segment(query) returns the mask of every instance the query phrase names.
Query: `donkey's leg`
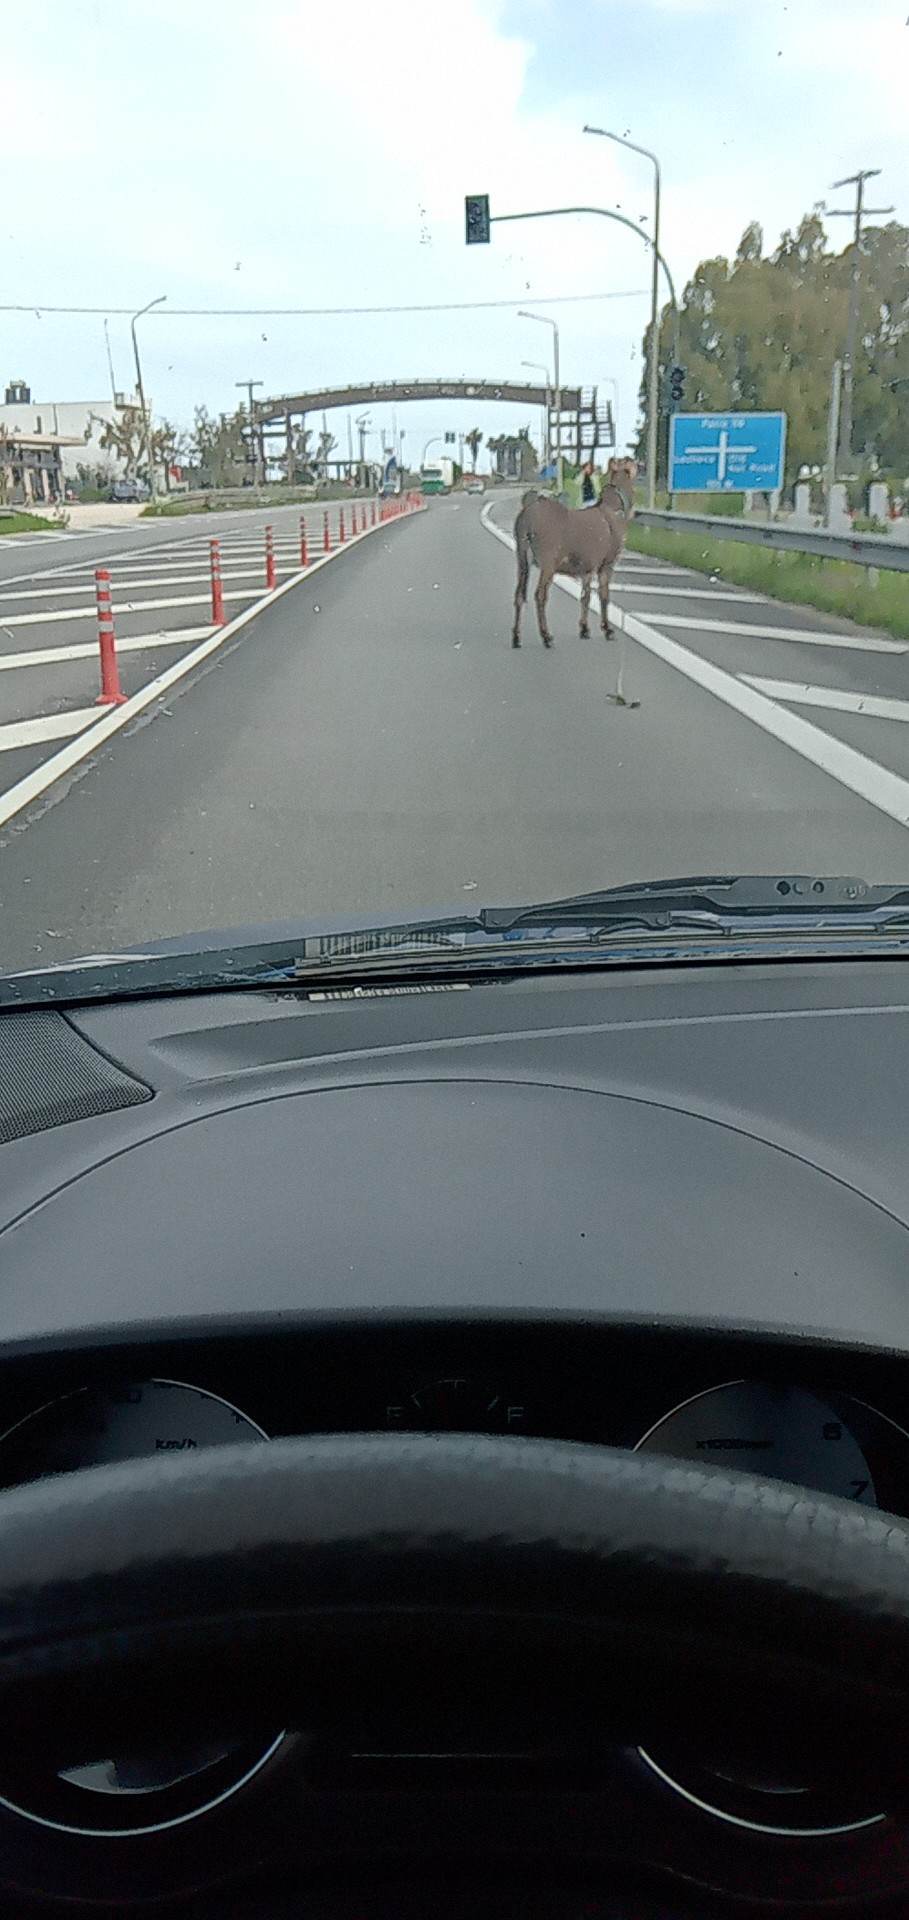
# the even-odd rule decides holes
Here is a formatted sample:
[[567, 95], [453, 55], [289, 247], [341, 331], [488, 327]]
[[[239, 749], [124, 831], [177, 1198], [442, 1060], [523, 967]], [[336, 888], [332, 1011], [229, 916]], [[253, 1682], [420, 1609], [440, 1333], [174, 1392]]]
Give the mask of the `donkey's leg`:
[[528, 547], [518, 544], [518, 569], [516, 589], [514, 599], [514, 618], [512, 634], [512, 648], [519, 648], [521, 644], [520, 633], [520, 626], [522, 610], [526, 601], [530, 567], [530, 559]]
[[589, 637], [589, 609], [592, 581], [591, 573], [586, 573], [583, 577], [580, 600], [579, 633], [581, 637]]
[[601, 626], [604, 637], [608, 640], [614, 638], [613, 630], [610, 625], [608, 608], [609, 598], [611, 566], [608, 564], [601, 567], [598, 572], [598, 588], [600, 603], [600, 614]]
[[554, 644], [554, 639], [547, 625], [546, 610], [548, 595], [556, 569], [541, 567], [535, 597], [539, 630], [545, 648], [551, 648]]

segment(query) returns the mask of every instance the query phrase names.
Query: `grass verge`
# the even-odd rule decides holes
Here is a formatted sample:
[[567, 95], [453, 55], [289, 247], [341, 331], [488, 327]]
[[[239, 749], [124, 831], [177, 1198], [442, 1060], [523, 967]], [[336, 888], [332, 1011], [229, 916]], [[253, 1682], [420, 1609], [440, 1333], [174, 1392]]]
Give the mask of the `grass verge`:
[[25, 512], [14, 512], [10, 514], [0, 514], [0, 536], [30, 531], [59, 531], [59, 523]]
[[633, 550], [758, 591], [772, 598], [808, 606], [874, 628], [882, 629], [898, 638], [909, 638], [909, 574], [880, 570], [869, 580], [869, 570], [863, 566], [796, 552], [774, 550], [717, 538], [705, 539], [697, 534], [647, 528], [631, 523], [626, 544]]

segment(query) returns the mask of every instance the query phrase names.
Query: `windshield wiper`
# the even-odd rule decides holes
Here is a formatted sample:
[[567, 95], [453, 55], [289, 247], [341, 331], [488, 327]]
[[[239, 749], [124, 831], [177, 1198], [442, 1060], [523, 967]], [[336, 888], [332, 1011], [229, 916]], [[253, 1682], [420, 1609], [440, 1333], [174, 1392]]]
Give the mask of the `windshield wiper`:
[[909, 915], [909, 888], [870, 884], [858, 878], [800, 875], [696, 876], [650, 881], [537, 903], [527, 908], [486, 907], [477, 916], [485, 931], [505, 934], [523, 929], [571, 926], [610, 929], [624, 923], [661, 930], [680, 926], [729, 927], [755, 921], [790, 924], [798, 920], [827, 923], [833, 918], [854, 921], [866, 915], [873, 924], [899, 925], [902, 913]]
[[347, 925], [309, 921], [167, 939], [132, 952], [89, 956], [43, 969], [0, 977], [0, 1007], [123, 999], [156, 994], [258, 988], [333, 988], [346, 982], [474, 977], [535, 967], [546, 970], [568, 965], [665, 964], [799, 954], [904, 953], [909, 945], [909, 886], [873, 885], [858, 879], [791, 876], [698, 876], [641, 883], [524, 906], [486, 906], [471, 914], [440, 912], [420, 919], [374, 923], [357, 918]]

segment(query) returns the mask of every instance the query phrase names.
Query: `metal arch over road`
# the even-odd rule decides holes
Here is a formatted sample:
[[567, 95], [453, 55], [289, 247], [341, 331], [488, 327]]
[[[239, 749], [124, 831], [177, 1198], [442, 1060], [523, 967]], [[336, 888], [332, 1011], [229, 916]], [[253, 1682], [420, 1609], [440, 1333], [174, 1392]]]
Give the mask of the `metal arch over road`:
[[[320, 389], [263, 399], [256, 407], [257, 418], [263, 424], [283, 422], [287, 415], [388, 402], [396, 404], [444, 399], [508, 402], [541, 407], [548, 403], [548, 387], [522, 380], [489, 380], [443, 379], [417, 380], [369, 382], [332, 389]], [[577, 412], [581, 405], [582, 389], [563, 386], [562, 393], [564, 410]]]
[[561, 409], [558, 418], [549, 387], [523, 379], [481, 380], [442, 379], [359, 383], [342, 388], [320, 389], [262, 399], [255, 410], [257, 428], [268, 435], [283, 434], [290, 448], [292, 418], [312, 413], [387, 402], [394, 404], [451, 399], [480, 403], [503, 402], [548, 409], [551, 444], [578, 462], [602, 448], [615, 446], [615, 430], [611, 404], [598, 399], [596, 387], [560, 386]]

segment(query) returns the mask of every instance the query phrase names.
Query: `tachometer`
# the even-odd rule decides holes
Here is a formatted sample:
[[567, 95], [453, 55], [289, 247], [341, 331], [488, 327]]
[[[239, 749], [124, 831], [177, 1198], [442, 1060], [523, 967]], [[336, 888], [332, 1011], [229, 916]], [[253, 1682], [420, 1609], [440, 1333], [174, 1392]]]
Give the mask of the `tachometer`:
[[885, 1425], [884, 1420], [846, 1395], [819, 1395], [796, 1386], [775, 1385], [743, 1380], [705, 1391], [663, 1416], [643, 1437], [638, 1447], [696, 1462], [730, 1466], [874, 1506], [878, 1501], [871, 1464], [863, 1446], [871, 1424]]
[[[851, 1395], [741, 1379], [709, 1389], [679, 1404], [653, 1424], [638, 1443], [638, 1448], [682, 1460], [734, 1468], [868, 1505], [904, 1512], [909, 1506], [909, 1436], [883, 1415]], [[785, 1730], [780, 1731], [780, 1753], [757, 1757], [749, 1745], [748, 1728], [743, 1728], [740, 1750], [722, 1755], [701, 1750], [696, 1727], [689, 1738], [661, 1742], [657, 1752], [639, 1749], [647, 1765], [667, 1784], [693, 1804], [727, 1822], [769, 1833], [809, 1836], [838, 1833], [871, 1824], [884, 1817], [854, 1794], [846, 1777], [833, 1786], [793, 1777], [785, 1762]]]
[[[26, 1774], [20, 1757], [0, 1752], [0, 1802], [33, 1821], [67, 1831], [107, 1835], [149, 1833], [179, 1824], [216, 1805], [252, 1777], [280, 1746], [285, 1735], [277, 1734], [263, 1751], [261, 1742], [198, 1739], [184, 1751], [157, 1752], [137, 1725], [129, 1755], [85, 1757], [79, 1766], [54, 1768], [53, 1761]], [[0, 1485], [9, 1486], [49, 1476], [156, 1454], [172, 1457], [216, 1445], [265, 1442], [268, 1436], [252, 1419], [212, 1392], [181, 1382], [153, 1379], [79, 1390], [43, 1406], [0, 1437]]]

